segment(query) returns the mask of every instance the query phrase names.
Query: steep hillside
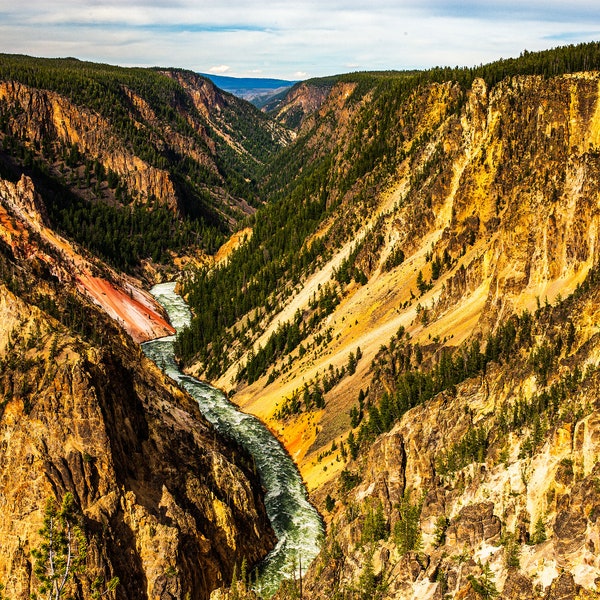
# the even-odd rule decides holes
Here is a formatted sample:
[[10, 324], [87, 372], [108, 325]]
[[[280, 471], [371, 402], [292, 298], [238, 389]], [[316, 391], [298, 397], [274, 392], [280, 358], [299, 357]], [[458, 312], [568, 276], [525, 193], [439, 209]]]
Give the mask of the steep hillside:
[[[32, 552], [48, 542], [40, 533], [47, 499], [73, 496], [77, 521], [85, 533], [87, 551], [82, 565], [73, 564], [74, 580], [65, 591], [79, 598], [98, 597], [109, 580], [118, 576], [120, 583], [109, 598], [207, 598], [212, 590], [230, 581], [237, 562], [257, 563], [274, 544], [252, 460], [241, 450], [224, 441], [202, 417], [195, 402], [173, 385], [143, 356], [138, 346], [77, 290], [86, 270], [96, 266], [81, 259], [66, 243], [43, 227], [43, 205], [31, 188], [31, 182], [24, 179], [17, 185], [0, 180], [0, 407], [0, 495], [2, 499], [0, 577], [7, 597], [24, 599], [38, 593], [41, 583]], [[133, 312], [145, 299], [131, 287], [125, 314]], [[122, 281], [105, 282], [104, 295], [116, 295]]]
[[52, 60], [2, 54], [0, 58], [0, 157], [4, 175], [18, 178], [23, 170], [32, 178], [45, 199], [52, 225], [124, 270], [139, 267], [140, 261], [169, 262], [173, 253], [194, 245], [210, 252], [215, 250], [238, 220], [253, 211], [260, 202], [254, 183], [264, 161], [289, 140], [289, 134], [247, 103], [219, 90], [209, 81], [193, 73], [177, 70], [126, 69], [77, 61], [73, 59]]
[[[485, 352], [479, 353], [471, 346], [460, 351], [450, 360], [417, 363], [405, 332], [382, 350], [376, 360], [389, 385], [393, 368], [401, 371], [378, 405], [364, 410], [369, 413], [368, 428], [358, 430], [357, 437], [345, 440], [349, 459], [339, 480], [318, 492], [329, 522], [327, 546], [305, 580], [305, 598], [319, 598], [353, 588], [359, 597], [384, 598], [491, 597], [496, 589], [502, 598], [596, 598], [599, 571], [597, 510], [600, 505], [598, 482], [598, 329], [598, 274], [595, 270], [571, 298], [509, 320], [488, 341]], [[409, 381], [426, 399], [410, 411]], [[353, 442], [366, 435], [375, 440], [370, 449]]]
[[[354, 593], [356, 597], [490, 597], [492, 583], [508, 597], [576, 597], [581, 585], [588, 595], [596, 591], [595, 466], [596, 312], [600, 178], [599, 45], [566, 48], [469, 70], [336, 77], [329, 91], [303, 114], [297, 142], [278, 156], [263, 185], [278, 201], [255, 216], [252, 237], [217, 271], [199, 273], [185, 288], [193, 305], [205, 309], [178, 343], [191, 371], [208, 376], [232, 393], [235, 402], [269, 422], [298, 463], [315, 499], [330, 521], [327, 547], [309, 577], [315, 587], [311, 597], [322, 597], [324, 576], [329, 580], [325, 595]], [[448, 533], [446, 545], [433, 535], [437, 526]]]
[[[454, 82], [410, 85], [406, 78], [385, 78], [385, 85], [356, 96], [363, 81], [338, 83], [313, 119], [315, 125], [299, 139], [289, 156], [304, 161], [304, 178], [287, 184], [291, 194], [260, 214], [249, 241], [230, 258], [229, 267], [202, 276], [189, 286], [191, 303], [206, 306], [206, 315], [198, 314], [199, 334], [210, 342], [210, 320], [222, 331], [238, 322], [244, 334], [214, 339], [212, 351], [200, 343], [199, 365], [210, 375], [222, 371], [221, 385], [229, 386], [232, 378], [254, 384], [240, 393], [274, 409], [275, 403], [264, 401], [270, 394], [281, 399], [315, 379], [317, 371], [340, 370], [359, 346], [362, 356], [356, 373], [336, 386], [336, 399], [343, 388], [357, 389], [376, 353], [402, 325], [423, 343], [435, 337], [454, 347], [474, 333], [487, 335], [503, 319], [573, 291], [595, 263], [597, 171], [597, 73], [549, 78], [526, 76], [504, 79], [490, 89], [482, 79], [474, 79], [468, 90]], [[240, 280], [231, 289], [236, 300], [212, 315], [213, 300], [203, 294], [226, 295], [227, 277]], [[194, 349], [195, 326], [181, 341], [182, 352]]]
[[174, 333], [173, 327], [166, 321], [161, 309], [150, 294], [141, 289], [140, 282], [114, 271], [97, 259], [84, 257], [78, 248], [54, 232], [48, 225], [46, 206], [34, 188], [32, 181], [23, 175], [20, 181], [16, 184], [0, 179], [0, 237], [20, 260], [34, 259], [41, 262], [49, 274], [59, 282], [83, 293], [125, 329], [137, 343]]
[[299, 129], [305, 118], [309, 116], [319, 109], [325, 101], [337, 78], [323, 78], [296, 83], [275, 108], [270, 111], [271, 116], [280, 123], [292, 129]]
[[[593, 598], [599, 593], [598, 338], [600, 195], [600, 43], [520, 56], [477, 68], [354, 74], [304, 82], [290, 91], [273, 121], [194, 74], [177, 70], [130, 70], [73, 61], [43, 61], [5, 56], [0, 64], [0, 170], [0, 233], [3, 327], [1, 331], [4, 446], [0, 475], [7, 518], [0, 579], [17, 598], [37, 589], [30, 561], [46, 497], [73, 493], [91, 545], [79, 595], [89, 597], [92, 576], [127, 578], [115, 593], [121, 597], [203, 597], [232, 578], [235, 562], [258, 560], [273, 543], [249, 459], [217, 438], [186, 397], [147, 363], [126, 335], [90, 302], [100, 306], [138, 340], [169, 330], [158, 309], [132, 280], [105, 266], [68, 239], [72, 237], [116, 266], [156, 280], [183, 264], [182, 252], [193, 256], [180, 284], [194, 312], [193, 324], [177, 338], [177, 351], [187, 370], [224, 388], [236, 403], [265, 420], [295, 459], [329, 528], [322, 553], [303, 576], [303, 598]], [[216, 249], [235, 222], [239, 229], [209, 262], [202, 254]], [[296, 577], [279, 591], [279, 598], [298, 597]], [[244, 581], [236, 588], [217, 597], [248, 595]]]

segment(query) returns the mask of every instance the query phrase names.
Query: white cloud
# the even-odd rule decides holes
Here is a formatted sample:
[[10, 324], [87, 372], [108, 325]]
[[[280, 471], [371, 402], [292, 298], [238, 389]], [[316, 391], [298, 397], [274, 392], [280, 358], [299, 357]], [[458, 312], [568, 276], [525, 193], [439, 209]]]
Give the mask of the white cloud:
[[526, 48], [532, 51], [567, 42], [574, 43], [600, 37], [600, 12], [593, 0], [532, 0], [525, 2], [518, 0], [360, 0], [229, 0], [134, 0], [124, 3], [120, 0], [31, 0], [8, 7], [8, 0], [0, 0], [0, 51], [49, 56], [76, 56], [83, 59], [126, 65], [175, 66], [219, 74], [251, 75], [256, 74], [293, 79], [359, 70], [420, 68], [437, 65], [471, 65], [516, 55]]
[[231, 67], [227, 65], [220, 65], [216, 66], [213, 66], [209, 68], [208, 72], [212, 74], [219, 75], [221, 75], [231, 71]]

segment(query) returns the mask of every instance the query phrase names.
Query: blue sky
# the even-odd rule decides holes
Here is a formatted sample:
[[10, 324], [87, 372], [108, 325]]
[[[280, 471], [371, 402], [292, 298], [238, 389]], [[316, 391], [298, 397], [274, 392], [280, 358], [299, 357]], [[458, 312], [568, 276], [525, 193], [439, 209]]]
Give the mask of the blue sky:
[[411, 69], [442, 65], [473, 65], [518, 55], [525, 49], [533, 51], [571, 43], [600, 40], [600, 9], [596, 1], [582, 0], [555, 1], [397, 0], [309, 0], [305, 1], [203, 0], [0, 0], [0, 51], [50, 57], [65, 56], [126, 66], [172, 66], [231, 76], [275, 77], [297, 79], [361, 70]]

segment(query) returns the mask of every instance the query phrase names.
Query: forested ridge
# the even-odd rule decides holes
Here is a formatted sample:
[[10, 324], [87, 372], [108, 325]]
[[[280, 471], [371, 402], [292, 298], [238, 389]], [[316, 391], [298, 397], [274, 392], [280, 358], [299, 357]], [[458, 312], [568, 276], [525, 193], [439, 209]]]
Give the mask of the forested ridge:
[[[252, 205], [287, 203], [292, 207], [309, 204], [308, 214], [282, 208], [263, 215], [284, 242], [269, 239], [270, 231], [257, 229], [252, 248], [273, 263], [265, 272], [264, 294], [242, 293], [242, 308], [235, 308], [237, 316], [261, 305], [284, 280], [293, 280], [302, 269], [294, 261], [311, 263], [322, 247], [309, 250], [305, 243], [346, 194], [364, 201], [405, 156], [403, 132], [392, 127], [401, 105], [415, 88], [434, 82], [456, 81], [464, 91], [476, 77], [483, 77], [490, 86], [510, 75], [529, 74], [547, 77], [596, 67], [600, 59], [597, 42], [536, 53], [524, 52], [520, 57], [468, 68], [436, 68], [425, 71], [356, 73], [311, 80], [304, 83], [328, 89], [339, 82], [353, 84], [352, 100], [359, 104], [368, 95], [373, 98], [358, 115], [351, 138], [332, 146], [333, 139], [316, 148], [311, 141], [311, 131], [303, 133], [293, 145], [277, 154], [282, 139], [274, 134], [269, 119], [249, 104], [224, 93], [220, 121], [223, 131], [235, 138], [244, 152], [235, 151], [198, 111], [184, 85], [200, 85], [203, 80], [199, 75], [177, 69], [125, 68], [73, 59], [49, 59], [0, 54], [0, 81], [17, 81], [34, 89], [53, 91], [106, 118], [126, 147], [153, 167], [167, 170], [173, 178], [178, 199], [179, 215], [161, 214], [161, 208], [148, 218], [137, 205], [139, 191], [128, 188], [120, 175], [102, 166], [102, 157], [85, 155], [81, 148], [50, 135], [36, 141], [10, 125], [19, 122], [23, 108], [5, 99], [0, 105], [4, 171], [16, 173], [23, 168], [62, 202], [48, 207], [54, 223], [61, 230], [121, 269], [133, 270], [143, 258], [168, 263], [172, 254], [195, 244], [212, 254], [243, 214], [223, 199], [226, 194]], [[213, 167], [181, 153], [164, 138], [165, 125], [215, 160]], [[243, 263], [247, 280], [260, 279], [261, 258], [237, 258], [229, 269], [235, 271]], [[212, 338], [201, 333], [201, 339], [191, 342], [189, 334], [180, 351], [186, 361]], [[350, 234], [341, 223], [322, 248], [337, 245]], [[142, 97], [156, 119], [149, 122], [132, 101], [131, 94]], [[242, 290], [235, 278], [223, 288]], [[455, 98], [453, 110], [459, 110], [465, 96]], [[230, 327], [236, 320], [226, 317], [219, 321]], [[134, 233], [144, 231], [148, 240]], [[417, 152], [414, 144], [407, 152]]]
[[[329, 89], [339, 82], [358, 83], [353, 97], [357, 100], [376, 86], [401, 85], [414, 86], [430, 83], [440, 83], [451, 81], [459, 83], [466, 89], [470, 86], [475, 78], [482, 78], [490, 87], [507, 77], [526, 75], [549, 77], [570, 73], [597, 70], [600, 65], [600, 42], [591, 42], [575, 45], [567, 45], [544, 51], [532, 52], [524, 50], [518, 58], [501, 59], [490, 63], [473, 66], [438, 66], [426, 70], [396, 71], [356, 72], [312, 79], [296, 84], [291, 92], [303, 84]], [[276, 108], [273, 114], [278, 113]]]
[[[124, 68], [69, 59], [44, 59], [13, 55], [0, 55], [0, 81], [7, 86], [0, 104], [0, 149], [3, 172], [14, 180], [25, 170], [45, 197], [54, 226], [121, 270], [135, 270], [146, 259], [169, 264], [173, 254], [198, 247], [213, 254], [241, 217], [263, 202], [255, 188], [260, 166], [284, 141], [285, 136], [262, 113], [247, 103], [218, 90], [199, 75], [177, 69]], [[48, 111], [53, 101], [47, 94], [53, 92], [73, 104], [71, 119], [94, 119], [97, 114], [109, 127], [107, 132], [84, 131], [80, 135], [109, 135], [109, 139], [84, 144], [71, 141], [74, 135], [46, 121], [43, 114], [32, 114], [38, 104]], [[154, 178], [165, 172], [176, 199], [176, 211], [155, 194], [135, 187], [134, 156], [156, 171]], [[193, 95], [196, 89], [205, 94], [206, 112], [202, 114]], [[123, 151], [132, 157], [120, 167]], [[13, 88], [15, 81], [25, 88]], [[209, 103], [217, 102], [218, 111]]]
[[[483, 78], [490, 88], [508, 77], [523, 75], [547, 77], [600, 67], [600, 43], [591, 43], [534, 53], [525, 51], [519, 58], [502, 60], [478, 67], [434, 68], [426, 71], [355, 73], [311, 80], [296, 85], [289, 94], [302, 85], [329, 89], [340, 83], [351, 85], [350, 105], [351, 125], [342, 131], [336, 129], [336, 115], [332, 112], [316, 118], [310, 127], [301, 129], [297, 141], [279, 152], [263, 170], [260, 189], [270, 202], [247, 222], [253, 229], [252, 239], [229, 258], [228, 264], [214, 271], [202, 273], [186, 283], [185, 290], [195, 314], [191, 327], [178, 336], [178, 354], [186, 364], [197, 358], [211, 379], [225, 371], [235, 357], [252, 347], [263, 324], [280, 308], [287, 295], [323, 260], [353, 236], [356, 222], [369, 216], [378, 193], [404, 160], [414, 164], [411, 193], [418, 193], [419, 186], [440, 169], [444, 159], [442, 148], [429, 157], [424, 168], [416, 166], [421, 153], [430, 140], [430, 134], [421, 128], [415, 90], [434, 84], [453, 84], [440, 114], [440, 121], [451, 114], [459, 114], [467, 98], [467, 91], [476, 78]], [[381, 251], [383, 239], [373, 235], [369, 240], [361, 241], [332, 284], [336, 287], [335, 297], [342, 298], [344, 286], [350, 282], [365, 283], [365, 273], [353, 263], [370, 254], [373, 262]], [[285, 343], [288, 352], [298, 346], [302, 339], [317, 328], [313, 313], [306, 313], [295, 326], [290, 321], [287, 331], [299, 326], [301, 332], [294, 336], [294, 343]], [[399, 247], [389, 256], [386, 268], [392, 268], [404, 260], [404, 251]], [[267, 372], [270, 363], [263, 350], [259, 350], [262, 363], [259, 372]], [[281, 352], [267, 352], [271, 359], [281, 356]], [[269, 348], [280, 347], [274, 336]], [[243, 370], [238, 374], [242, 380], [249, 375]], [[315, 235], [322, 227], [323, 234]]]
[[[189, 93], [170, 73], [178, 74], [200, 84], [208, 80], [196, 74], [177, 69], [141, 68], [127, 68], [72, 59], [48, 59], [25, 56], [0, 54], [0, 79], [7, 81], [17, 81], [35, 88], [55, 91], [70, 99], [77, 105], [94, 110], [106, 117], [114, 128], [141, 158], [158, 167], [172, 166], [173, 157], [168, 148], [161, 148], [149, 143], [148, 132], [160, 135], [158, 123], [144, 123], [144, 128], [132, 118], [133, 103], [128, 92], [134, 92], [148, 104], [159, 121], [163, 121], [180, 133], [191, 138], [204, 149], [208, 150], [207, 140], [198, 134], [198, 123], [207, 128], [206, 133], [226, 152], [227, 148], [215, 133], [211, 131], [206, 120], [198, 111]], [[229, 184], [242, 186], [241, 190], [252, 199], [251, 188], [247, 190], [243, 184], [245, 177], [255, 177], [260, 152], [268, 154], [278, 148], [276, 140], [257, 124], [268, 119], [251, 105], [223, 91], [226, 117], [232, 120], [228, 128], [250, 152], [254, 160], [242, 161], [238, 158], [239, 164], [231, 164], [232, 155], [216, 156], [220, 176], [230, 178]]]

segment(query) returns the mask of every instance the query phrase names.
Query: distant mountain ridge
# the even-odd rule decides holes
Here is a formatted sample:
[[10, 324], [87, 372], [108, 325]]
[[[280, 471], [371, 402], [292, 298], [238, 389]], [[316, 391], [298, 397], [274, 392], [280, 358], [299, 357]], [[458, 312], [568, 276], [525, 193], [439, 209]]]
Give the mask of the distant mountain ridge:
[[259, 108], [264, 109], [274, 96], [283, 96], [297, 81], [269, 78], [241, 78], [200, 73], [201, 76], [207, 78], [214, 83], [217, 87], [234, 95], [249, 101]]

